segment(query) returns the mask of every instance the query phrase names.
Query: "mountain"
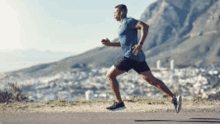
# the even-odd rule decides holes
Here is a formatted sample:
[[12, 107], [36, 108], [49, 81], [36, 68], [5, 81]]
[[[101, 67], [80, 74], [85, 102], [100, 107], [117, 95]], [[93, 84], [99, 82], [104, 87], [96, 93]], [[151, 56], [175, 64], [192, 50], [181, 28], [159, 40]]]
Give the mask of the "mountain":
[[147, 61], [152, 64], [158, 59], [162, 60], [163, 63], [167, 65], [169, 60], [172, 59], [176, 60], [176, 63], [180, 65], [208, 65], [216, 62], [220, 62], [220, 45], [219, 38], [220, 5], [220, 0], [158, 0], [157, 2], [150, 5], [144, 12], [141, 17], [142, 21], [150, 25], [150, 31], [146, 41], [144, 45], [144, 50], [147, 57]]
[[[147, 7], [139, 19], [144, 22], [150, 26], [149, 32], [147, 37], [142, 48], [146, 56], [146, 60], [150, 66], [155, 66], [155, 62], [159, 59], [161, 60], [163, 66], [168, 66], [170, 60], [174, 59], [177, 66], [185, 66], [189, 65], [202, 66], [220, 62], [220, 44], [219, 40], [220, 34], [219, 30], [220, 14], [220, 0], [159, 0]], [[102, 47], [98, 47], [77, 55], [68, 57], [62, 60], [51, 63], [36, 65], [29, 68], [22, 69], [17, 71], [9, 72], [12, 74], [20, 73], [31, 76], [44, 76], [56, 73], [62, 71], [69, 71], [73, 68], [80, 64], [90, 67], [109, 67], [117, 61], [123, 56], [121, 48], [108, 47], [104, 46]], [[118, 41], [117, 37], [112, 43], [113, 42]], [[140, 31], [139, 34], [140, 37]]]

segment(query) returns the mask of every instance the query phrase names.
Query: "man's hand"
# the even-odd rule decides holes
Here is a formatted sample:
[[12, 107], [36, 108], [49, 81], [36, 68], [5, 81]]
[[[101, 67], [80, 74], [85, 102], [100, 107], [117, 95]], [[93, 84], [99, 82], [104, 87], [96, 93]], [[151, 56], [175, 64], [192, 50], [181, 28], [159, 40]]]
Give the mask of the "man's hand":
[[106, 39], [102, 39], [102, 41], [101, 41], [103, 45], [110, 46], [111, 46], [111, 43], [107, 37]]
[[134, 54], [136, 56], [141, 52], [142, 46], [143, 45], [138, 44], [133, 47], [131, 48], [133, 49], [132, 54]]

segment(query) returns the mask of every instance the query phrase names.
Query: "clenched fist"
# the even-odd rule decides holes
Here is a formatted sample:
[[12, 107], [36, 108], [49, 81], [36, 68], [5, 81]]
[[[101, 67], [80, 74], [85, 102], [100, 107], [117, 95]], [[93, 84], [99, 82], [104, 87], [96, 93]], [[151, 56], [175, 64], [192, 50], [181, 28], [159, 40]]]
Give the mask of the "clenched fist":
[[136, 56], [141, 53], [142, 45], [138, 44], [132, 47], [133, 50], [132, 53], [133, 54]]
[[111, 43], [107, 37], [106, 39], [102, 39], [102, 41], [101, 41], [103, 45], [110, 46], [111, 44]]

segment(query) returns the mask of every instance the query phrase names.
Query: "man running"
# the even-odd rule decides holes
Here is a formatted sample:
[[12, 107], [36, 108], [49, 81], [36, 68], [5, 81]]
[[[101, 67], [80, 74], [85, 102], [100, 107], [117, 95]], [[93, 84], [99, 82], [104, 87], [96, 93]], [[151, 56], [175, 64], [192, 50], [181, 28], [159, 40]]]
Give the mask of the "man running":
[[[133, 68], [140, 76], [141, 78], [145, 80], [152, 85], [156, 87], [164, 92], [169, 96], [172, 98], [172, 102], [175, 108], [177, 114], [180, 111], [181, 107], [181, 96], [174, 96], [174, 95], [161, 80], [158, 79], [153, 76], [145, 60], [145, 56], [142, 50], [141, 50], [144, 42], [147, 36], [148, 31], [149, 27], [148, 25], [142, 22], [130, 17], [127, 17], [127, 9], [126, 5], [120, 4], [115, 7], [114, 14], [114, 18], [121, 23], [118, 34], [119, 34], [119, 41], [121, 42], [110, 42], [108, 38], [104, 39], [102, 39], [101, 43], [107, 46], [121, 47], [123, 51], [124, 55], [124, 57], [113, 65], [108, 72], [106, 76], [108, 81], [115, 96], [117, 100], [112, 106], [106, 108], [107, 110], [112, 111], [117, 111], [122, 110], [126, 108], [123, 101], [122, 101], [119, 90], [119, 86], [118, 82], [116, 78], [119, 75], [129, 71], [129, 70]], [[137, 30], [141, 30], [141, 34], [140, 41], [138, 42]]]

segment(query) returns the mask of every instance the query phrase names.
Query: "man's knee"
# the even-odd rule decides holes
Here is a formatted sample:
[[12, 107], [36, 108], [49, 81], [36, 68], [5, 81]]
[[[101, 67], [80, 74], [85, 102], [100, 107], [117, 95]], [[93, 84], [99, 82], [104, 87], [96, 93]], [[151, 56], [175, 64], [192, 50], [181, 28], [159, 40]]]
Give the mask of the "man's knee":
[[156, 84], [157, 86], [156, 78], [150, 78], [148, 79], [147, 79], [150, 84], [155, 86]]
[[116, 78], [116, 76], [115, 76], [111, 73], [107, 73], [106, 76], [107, 79], [110, 80], [113, 78]]
[[156, 85], [157, 84], [156, 79], [155, 77], [144, 76], [143, 78], [142, 76], [143, 79], [152, 85]]
[[159, 88], [164, 87], [165, 84], [160, 80], [156, 78], [152, 79], [149, 83]]
[[107, 73], [106, 75], [106, 79], [108, 79], [112, 76], [111, 75]]

